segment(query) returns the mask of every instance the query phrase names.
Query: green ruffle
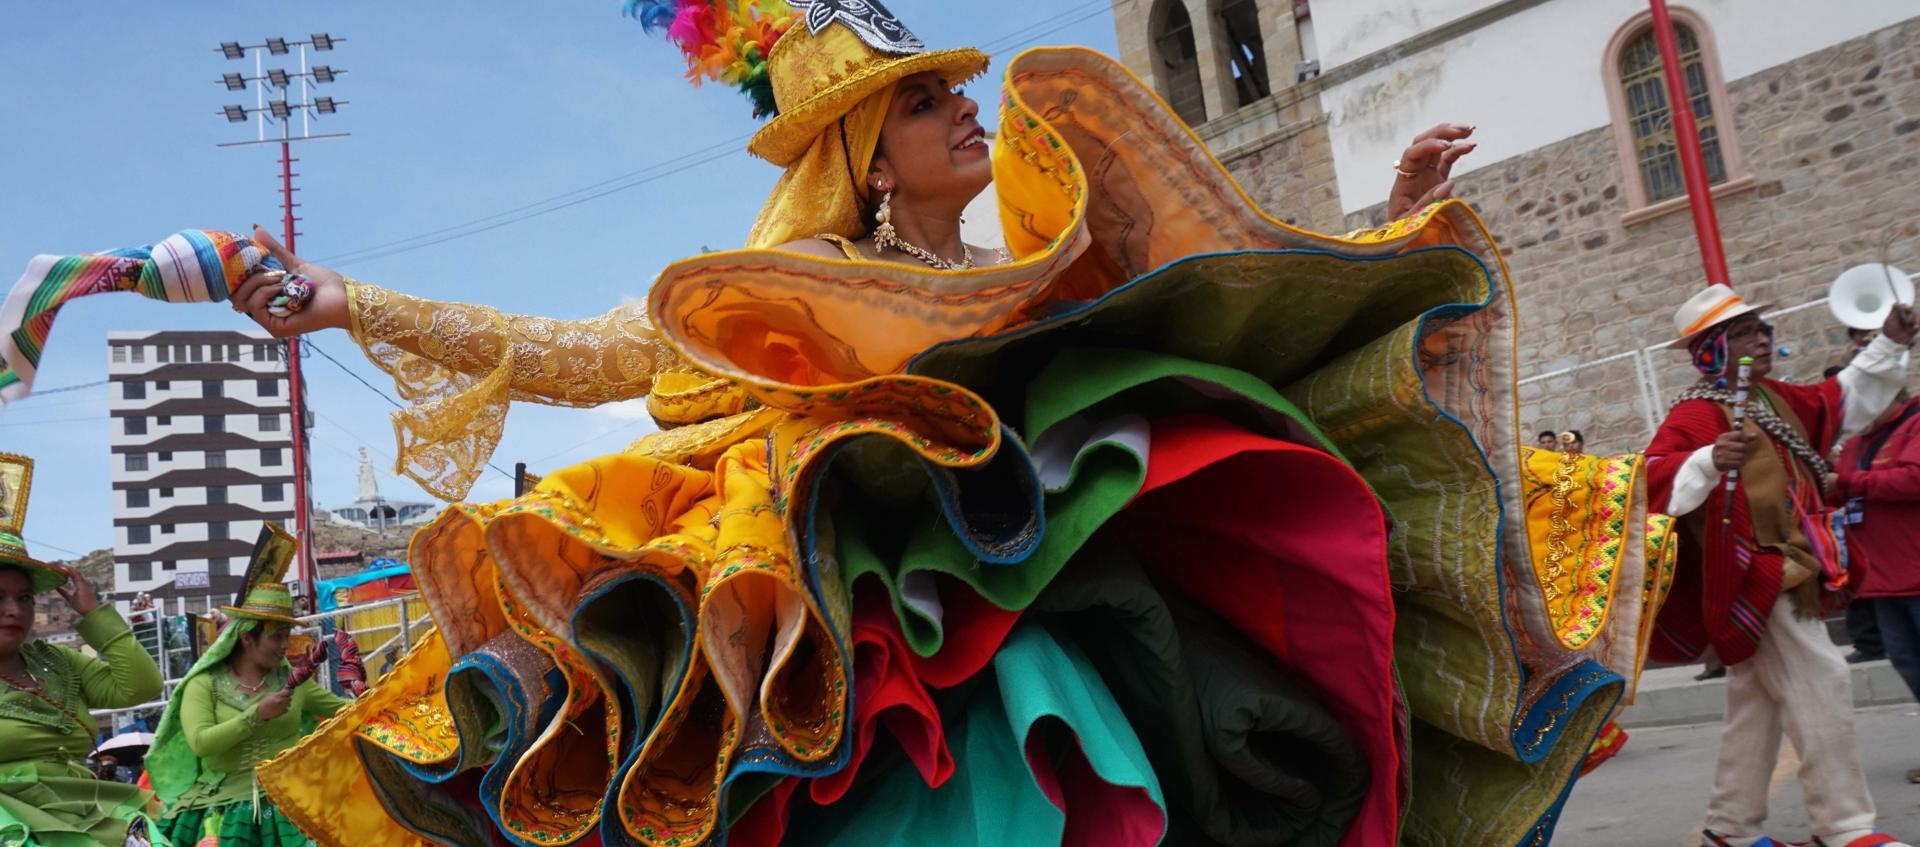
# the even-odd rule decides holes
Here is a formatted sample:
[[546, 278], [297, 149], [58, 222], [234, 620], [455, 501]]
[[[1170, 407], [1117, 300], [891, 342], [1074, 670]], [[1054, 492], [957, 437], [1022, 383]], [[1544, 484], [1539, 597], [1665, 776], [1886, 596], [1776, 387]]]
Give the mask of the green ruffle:
[[156, 826], [156, 831], [180, 847], [190, 847], [209, 834], [217, 835], [220, 847], [308, 847], [314, 843], [280, 812], [274, 804], [263, 796], [256, 807], [252, 800], [245, 800], [220, 806], [189, 810], [162, 821]]
[[147, 794], [135, 785], [101, 780], [77, 765], [48, 762], [13, 762], [0, 765], [0, 845], [30, 847], [123, 847], [130, 822], [142, 819]]

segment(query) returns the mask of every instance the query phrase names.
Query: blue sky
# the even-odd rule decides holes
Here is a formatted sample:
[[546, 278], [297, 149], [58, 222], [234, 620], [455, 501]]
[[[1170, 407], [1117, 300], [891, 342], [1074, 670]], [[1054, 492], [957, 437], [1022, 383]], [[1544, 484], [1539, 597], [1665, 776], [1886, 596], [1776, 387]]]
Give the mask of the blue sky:
[[[409, 4], [387, 2], [135, 4], [117, 1], [28, 5], [10, 11], [0, 39], [0, 283], [8, 284], [36, 253], [78, 253], [148, 243], [185, 227], [242, 230], [255, 221], [279, 232], [277, 147], [217, 149], [215, 143], [251, 138], [251, 127], [229, 126], [216, 112], [239, 98], [216, 83], [222, 72], [252, 70], [252, 61], [228, 62], [213, 49], [219, 42], [326, 32], [347, 39], [321, 61], [348, 71], [325, 93], [351, 102], [314, 131], [351, 131], [351, 139], [308, 143], [298, 149], [304, 258], [350, 257], [336, 266], [348, 275], [425, 297], [486, 303], [511, 311], [567, 318], [595, 315], [645, 291], [660, 267], [703, 248], [738, 247], [777, 171], [745, 155], [740, 139], [756, 127], [745, 99], [727, 87], [687, 85], [678, 51], [619, 15], [620, 2]], [[25, 534], [42, 557], [57, 558], [111, 545], [105, 386], [28, 398], [0, 416], [0, 450], [34, 456], [39, 464]], [[1076, 44], [1114, 53], [1115, 34], [1108, 0], [890, 0], [889, 5], [932, 47], [980, 45], [1001, 59], [1033, 44]], [[331, 506], [352, 499], [359, 447], [374, 453], [383, 493], [397, 499], [432, 499], [390, 470], [393, 448], [387, 403], [329, 362], [311, 354], [304, 369], [317, 419], [312, 450], [316, 503]], [[104, 380], [109, 330], [250, 328], [223, 306], [171, 306], [119, 295], [86, 299], [63, 311], [44, 356], [37, 386], [52, 388]], [[516, 405], [495, 462], [505, 467], [520, 459], [543, 471], [619, 448], [652, 426], [636, 407], [577, 411]], [[465, 238], [354, 260], [369, 248], [466, 223], [597, 185], [605, 195]], [[356, 373], [391, 394], [391, 384], [341, 331], [327, 331], [311, 340]], [[695, 153], [730, 149], [723, 157], [641, 184], [642, 170]], [[472, 495], [486, 500], [510, 493], [510, 481], [491, 473]], [[973, 94], [992, 110], [993, 86], [976, 82]]]

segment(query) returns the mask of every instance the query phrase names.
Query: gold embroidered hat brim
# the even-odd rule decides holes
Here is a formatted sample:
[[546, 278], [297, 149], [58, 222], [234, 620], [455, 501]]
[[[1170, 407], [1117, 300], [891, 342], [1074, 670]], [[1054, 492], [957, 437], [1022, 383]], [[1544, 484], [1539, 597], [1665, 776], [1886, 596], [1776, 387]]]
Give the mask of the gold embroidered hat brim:
[[799, 159], [826, 128], [850, 112], [867, 97], [904, 78], [925, 72], [946, 71], [948, 84], [959, 85], [984, 73], [991, 62], [986, 54], [974, 48], [956, 48], [905, 55], [865, 68], [814, 94], [795, 107], [783, 110], [754, 135], [748, 147], [750, 153], [782, 168]]
[[32, 592], [43, 593], [53, 590], [68, 581], [69, 577], [64, 570], [36, 559], [31, 556], [22, 538], [11, 530], [0, 529], [0, 566], [19, 567], [28, 573]]
[[221, 606], [221, 611], [230, 617], [266, 621], [282, 622], [292, 625], [299, 625], [299, 621], [291, 615], [290, 610], [286, 612], [245, 607]]
[[0, 554], [0, 567], [11, 566], [21, 568], [28, 573], [32, 590], [35, 594], [53, 591], [68, 581], [69, 577], [64, 571], [44, 562], [22, 555], [9, 554]]

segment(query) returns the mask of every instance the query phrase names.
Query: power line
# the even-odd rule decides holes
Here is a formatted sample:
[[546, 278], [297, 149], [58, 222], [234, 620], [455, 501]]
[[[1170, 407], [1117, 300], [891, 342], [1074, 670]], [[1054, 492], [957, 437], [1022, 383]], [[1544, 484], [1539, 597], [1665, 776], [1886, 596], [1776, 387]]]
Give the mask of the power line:
[[[1020, 43], [1021, 38], [1036, 38], [1054, 32], [1085, 19], [1081, 17], [1065, 23], [1055, 23], [1067, 17], [1081, 14], [1090, 10], [1104, 11], [1110, 7], [1108, 0], [1091, 0], [1089, 2], [1028, 25], [981, 45], [978, 49], [989, 54], [1002, 51]], [[1041, 29], [1051, 24], [1056, 24], [1049, 28]]]
[[31, 538], [25, 538], [23, 535], [24, 540], [33, 545], [39, 547], [51, 549], [78, 558], [83, 558], [86, 554], [81, 553], [62, 547]]
[[[388, 248], [403, 247], [402, 252], [480, 233], [492, 228], [554, 211], [651, 182], [670, 174], [742, 151], [751, 134], [746, 134], [668, 159], [580, 188], [490, 215], [397, 240], [367, 247], [319, 260], [321, 264], [356, 262], [391, 255]], [[563, 205], [545, 207], [610, 185], [614, 186]], [[684, 162], [686, 166], [657, 174], [653, 172]], [[464, 232], [466, 228], [495, 222], [495, 226]], [[531, 210], [540, 210], [530, 215], [510, 217]], [[437, 239], [432, 237], [451, 233], [450, 237]]]
[[[389, 257], [468, 237], [562, 210], [650, 183], [743, 152], [742, 142], [751, 138], [751, 134], [719, 142], [648, 166], [644, 168], [494, 214], [398, 240], [370, 246], [316, 260], [319, 265], [339, 266]], [[1021, 28], [988, 42], [983, 49], [987, 52], [1002, 51], [1031, 44], [1050, 34], [1098, 16], [1110, 8], [1109, 0], [1091, 0], [1087, 3]]]
[[43, 396], [80, 390], [109, 384], [110, 380], [97, 381], [55, 388], [35, 390], [31, 396]]
[[[336, 428], [350, 439], [360, 444], [362, 448], [367, 450], [384, 461], [393, 462], [394, 456], [368, 442], [347, 428], [342, 424], [315, 409], [315, 414], [318, 419]], [[340, 451], [345, 455], [357, 460], [358, 457], [335, 445], [328, 445], [334, 449]]]
[[570, 446], [541, 457], [531, 460], [527, 464], [541, 464], [548, 460], [565, 454], [606, 437], [642, 424], [647, 422], [643, 420], [634, 420], [625, 422], [603, 430]]
[[395, 408], [403, 410], [407, 407], [397, 400], [387, 395], [385, 391], [375, 386], [347, 367], [308, 339], [305, 345], [332, 363], [342, 371], [386, 401]]
[[320, 264], [348, 264], [384, 258], [484, 233], [526, 220], [555, 212], [659, 180], [684, 171], [744, 152], [743, 148], [723, 148], [681, 165], [646, 177], [527, 213], [406, 246], [349, 257], [343, 260], [323, 260]]
[[107, 419], [108, 415], [94, 415], [88, 416], [48, 419], [41, 420], [0, 423], [0, 427], [18, 427], [89, 421], [95, 421]]
[[[302, 346], [314, 351], [365, 387], [379, 396], [397, 409], [406, 409], [407, 407], [378, 387], [369, 382], [312, 342], [311, 338], [307, 338]], [[516, 480], [515, 475], [488, 460], [487, 466], [505, 476], [510, 480]]]

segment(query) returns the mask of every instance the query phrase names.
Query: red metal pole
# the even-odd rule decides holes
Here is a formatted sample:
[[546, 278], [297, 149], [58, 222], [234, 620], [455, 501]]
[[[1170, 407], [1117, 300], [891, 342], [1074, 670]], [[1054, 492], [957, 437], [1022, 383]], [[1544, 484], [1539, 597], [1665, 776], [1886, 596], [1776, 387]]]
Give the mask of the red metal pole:
[[[303, 583], [310, 611], [317, 610], [317, 577], [312, 552], [305, 424], [304, 389], [301, 369], [300, 338], [294, 335], [286, 340], [289, 380], [291, 431], [294, 477], [295, 533], [297, 541], [296, 568], [295, 578]], [[283, 208], [283, 243], [289, 252], [297, 251], [291, 165], [290, 144], [284, 141], [280, 145], [281, 152]]]
[[1650, 0], [1654, 33], [1660, 49], [1677, 149], [1708, 284], [1727, 284], [1730, 280], [1714, 207], [1712, 194], [1699, 141], [1699, 134], [1687, 89], [1680, 54], [1665, 0]]

